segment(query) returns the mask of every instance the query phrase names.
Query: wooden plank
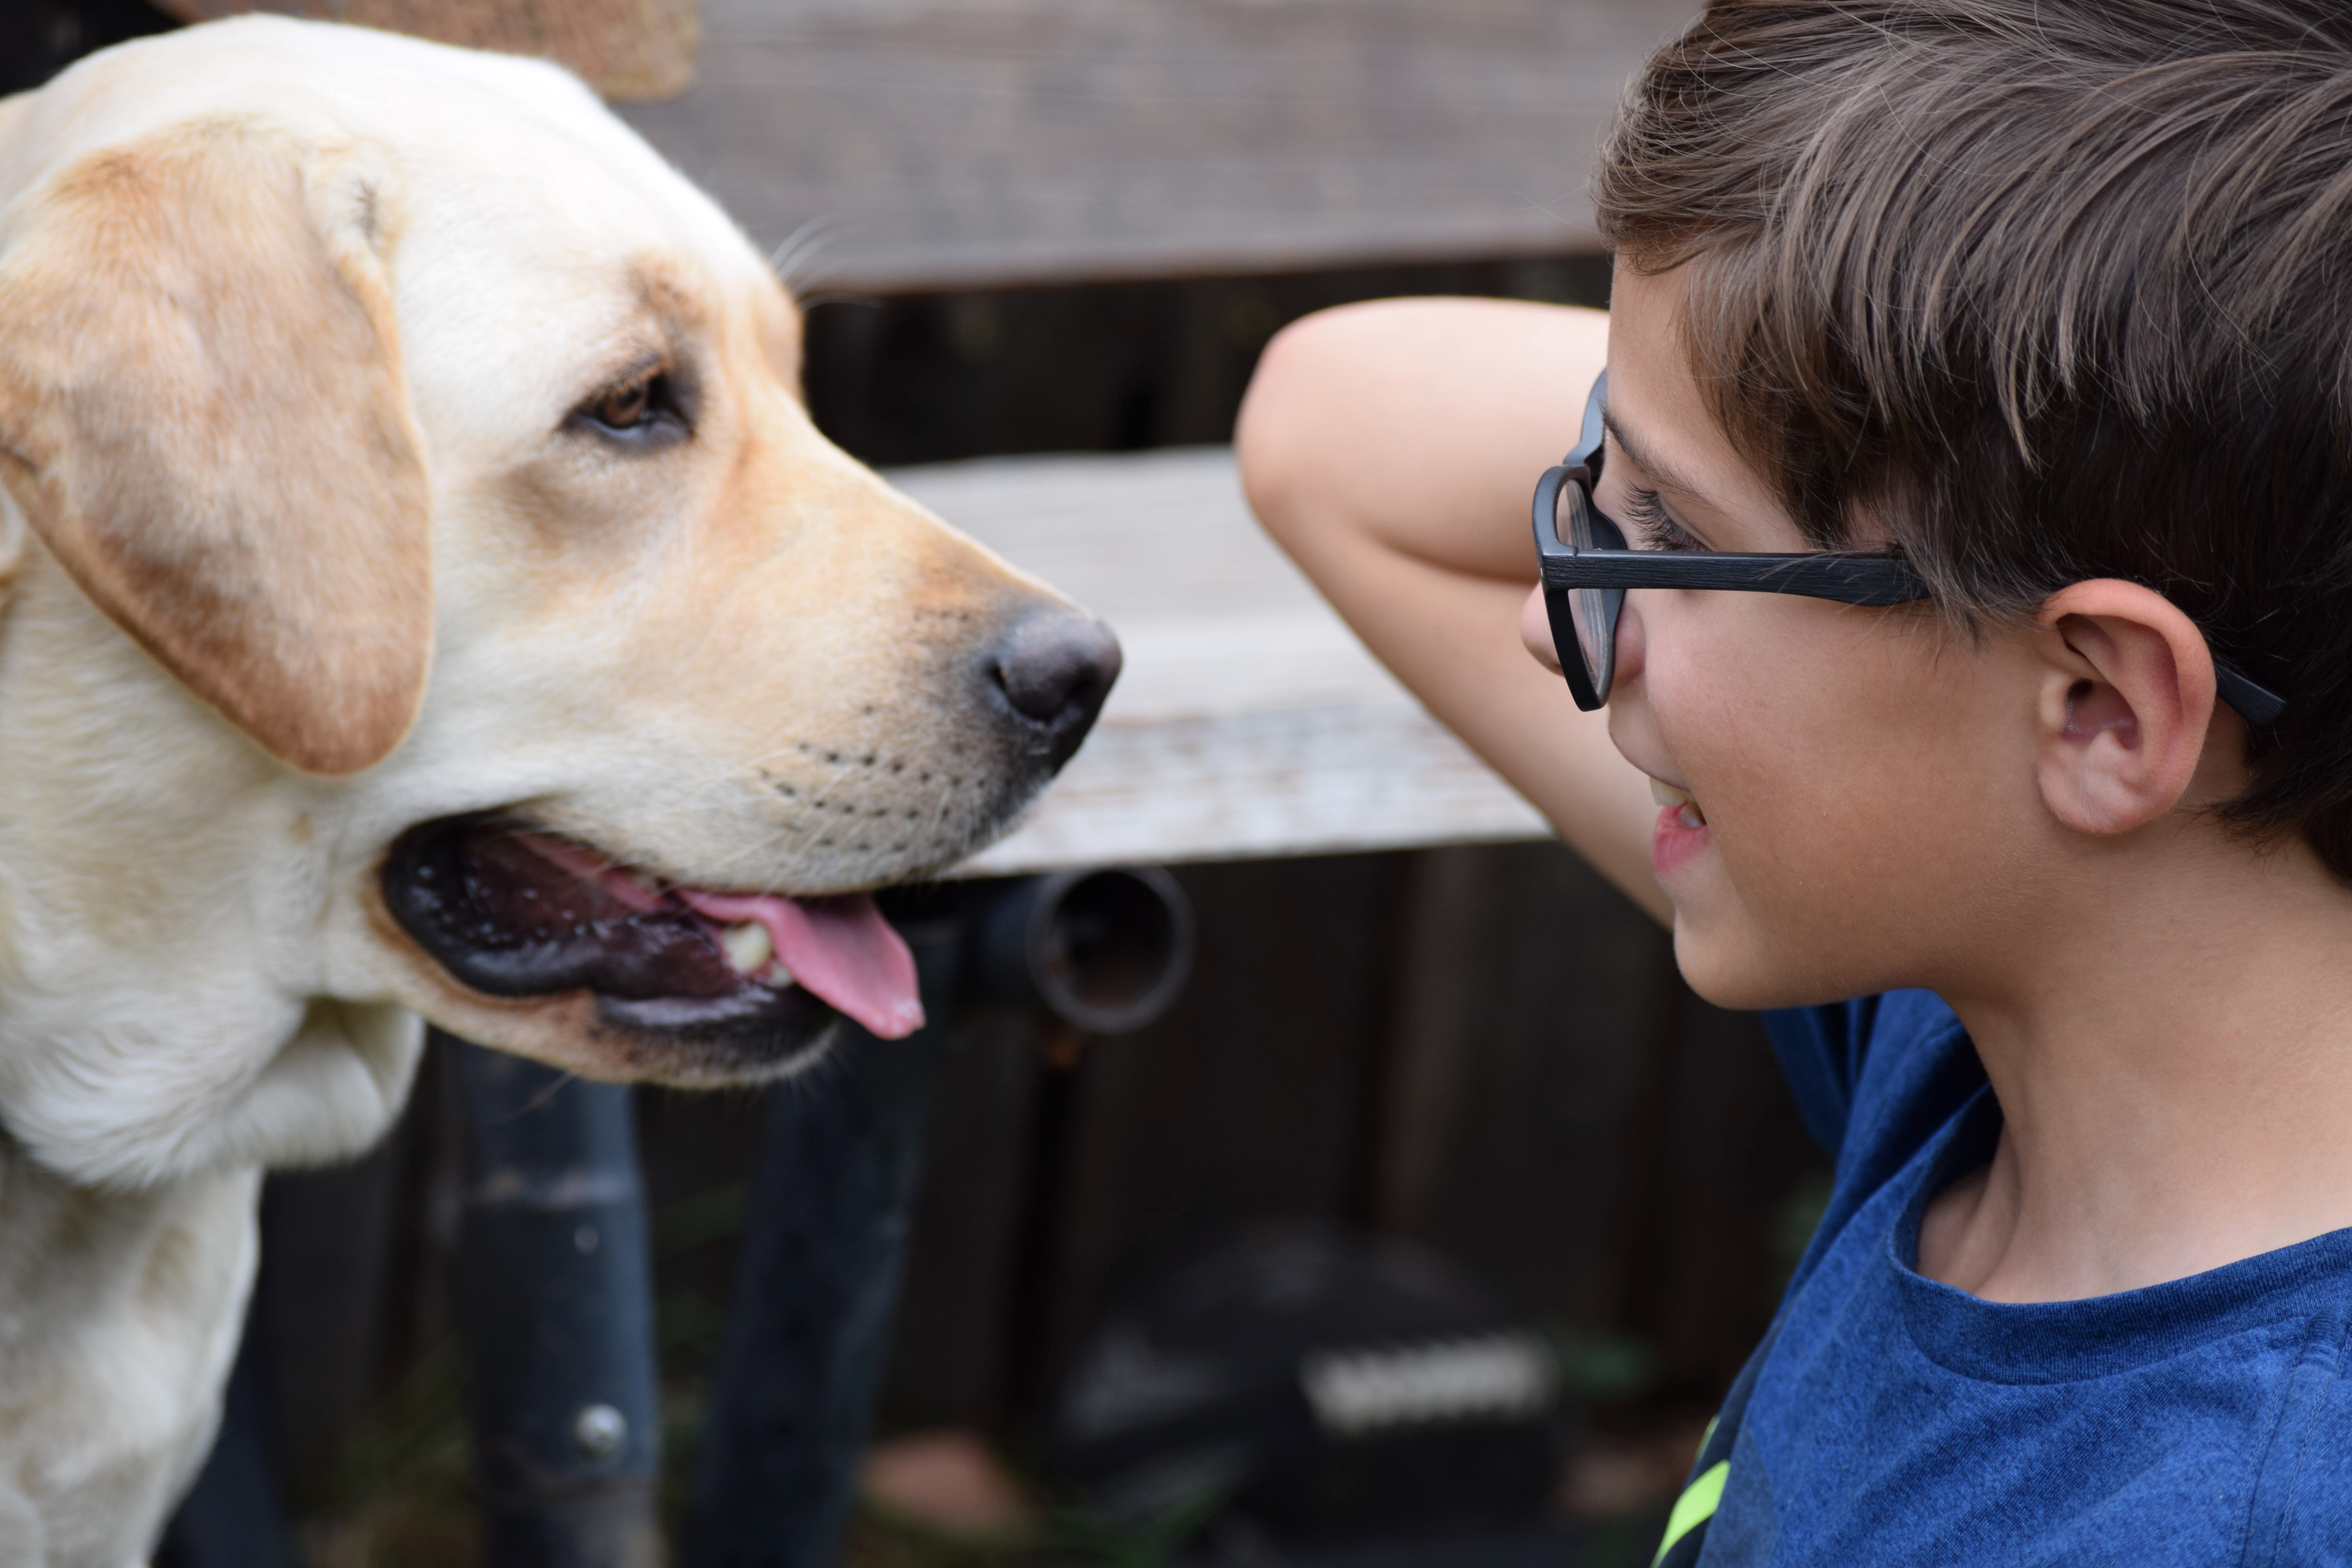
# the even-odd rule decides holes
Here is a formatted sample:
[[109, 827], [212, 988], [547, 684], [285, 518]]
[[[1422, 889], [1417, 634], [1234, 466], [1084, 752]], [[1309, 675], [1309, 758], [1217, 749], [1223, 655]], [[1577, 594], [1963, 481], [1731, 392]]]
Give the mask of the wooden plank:
[[958, 875], [1003, 875], [1065, 866], [1255, 858], [1549, 837], [1542, 817], [1440, 725], [1378, 664], [1248, 515], [1229, 448], [1201, 448], [1121, 456], [991, 459], [893, 471], [893, 482], [950, 521], [1104, 616], [1120, 634], [1128, 662], [1095, 732], [1025, 825], [960, 868]]
[[1066, 866], [1260, 858], [1545, 837], [1549, 831], [1535, 812], [1423, 715], [1395, 710], [1311, 710], [1104, 727], [1029, 824], [961, 868], [959, 875], [1001, 875]]
[[811, 289], [890, 290], [1571, 251], [1598, 244], [1583, 189], [1623, 79], [1649, 49], [1696, 13], [1696, 0], [707, 0], [699, 75], [683, 98], [624, 112], [766, 246], [813, 232], [819, 246], [790, 270]]
[[335, 21], [472, 47], [549, 57], [580, 75], [602, 94], [615, 100], [667, 99], [680, 92], [691, 79], [699, 28], [698, 0], [513, 0], [485, 5], [475, 0], [153, 0], [158, 8], [189, 24], [257, 11]]

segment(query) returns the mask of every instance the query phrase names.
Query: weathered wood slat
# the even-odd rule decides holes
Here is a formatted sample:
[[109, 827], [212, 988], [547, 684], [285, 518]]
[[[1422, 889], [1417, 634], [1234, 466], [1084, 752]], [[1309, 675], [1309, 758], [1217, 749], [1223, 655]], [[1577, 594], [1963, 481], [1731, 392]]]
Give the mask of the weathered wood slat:
[[1217, 448], [1108, 457], [994, 459], [895, 471], [890, 478], [910, 495], [1104, 616], [1120, 632], [1128, 664], [1093, 736], [1024, 826], [959, 869], [961, 875], [995, 875], [1074, 865], [1253, 858], [1542, 837], [1549, 831], [1538, 814], [1440, 725], [1375, 661], [1248, 516], [1229, 450]]
[[1623, 79], [1649, 48], [1696, 12], [1692, 0], [706, 0], [699, 75], [682, 99], [628, 109], [626, 117], [769, 246], [814, 226], [821, 243], [794, 274], [812, 288], [883, 290], [1559, 252], [1595, 245], [1584, 180]]
[[1417, 711], [1385, 708], [1264, 712], [1144, 724], [1106, 724], [1026, 826], [967, 865], [964, 875], [992, 875], [1063, 866], [1256, 858], [1537, 837], [1549, 831], [1538, 815], [1449, 736]]

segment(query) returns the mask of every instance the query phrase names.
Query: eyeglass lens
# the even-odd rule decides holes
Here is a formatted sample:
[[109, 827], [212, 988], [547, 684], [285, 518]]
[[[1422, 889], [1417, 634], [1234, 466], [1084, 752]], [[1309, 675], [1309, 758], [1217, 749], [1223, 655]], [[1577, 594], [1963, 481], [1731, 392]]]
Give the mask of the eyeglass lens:
[[[1605, 700], [1612, 687], [1616, 625], [1623, 598], [1622, 588], [1575, 588], [1568, 593], [1580, 658], [1596, 700]], [[1559, 535], [1578, 552], [1598, 549], [1622, 550], [1626, 544], [1612, 522], [1594, 510], [1584, 484], [1572, 480], [1559, 486], [1556, 518]], [[1558, 650], [1564, 658], [1570, 650]]]

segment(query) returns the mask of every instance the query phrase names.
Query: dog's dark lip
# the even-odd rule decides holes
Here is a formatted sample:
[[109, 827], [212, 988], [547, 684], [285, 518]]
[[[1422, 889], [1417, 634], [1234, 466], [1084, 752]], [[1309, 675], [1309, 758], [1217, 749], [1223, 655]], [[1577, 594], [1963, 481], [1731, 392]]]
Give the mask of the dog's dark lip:
[[[722, 950], [709, 921], [688, 909], [653, 879], [632, 900], [614, 896], [609, 886], [568, 874], [531, 846], [554, 837], [517, 813], [500, 812], [435, 819], [409, 828], [387, 850], [379, 878], [384, 906], [394, 921], [448, 976], [471, 992], [503, 999], [542, 998], [587, 991], [595, 1000], [601, 1023], [635, 1037], [723, 1048], [729, 1055], [774, 1063], [814, 1050], [831, 1034], [840, 1014], [800, 984], [765, 984], [736, 971]], [[568, 842], [587, 861], [614, 862], [572, 840]]]

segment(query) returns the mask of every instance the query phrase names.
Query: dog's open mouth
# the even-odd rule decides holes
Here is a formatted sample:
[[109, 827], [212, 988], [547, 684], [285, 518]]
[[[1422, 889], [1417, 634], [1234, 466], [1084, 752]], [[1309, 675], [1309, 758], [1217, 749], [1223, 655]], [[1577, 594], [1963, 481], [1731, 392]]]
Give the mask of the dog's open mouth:
[[509, 817], [477, 816], [430, 822], [403, 834], [387, 857], [382, 879], [387, 907], [400, 925], [458, 981], [484, 994], [514, 998], [588, 990], [616, 1020], [654, 1030], [738, 1029], [767, 1020], [792, 1035], [835, 1009], [884, 1038], [904, 1037], [924, 1022], [912, 953], [866, 893], [799, 900], [772, 893], [719, 891], [671, 883]]

